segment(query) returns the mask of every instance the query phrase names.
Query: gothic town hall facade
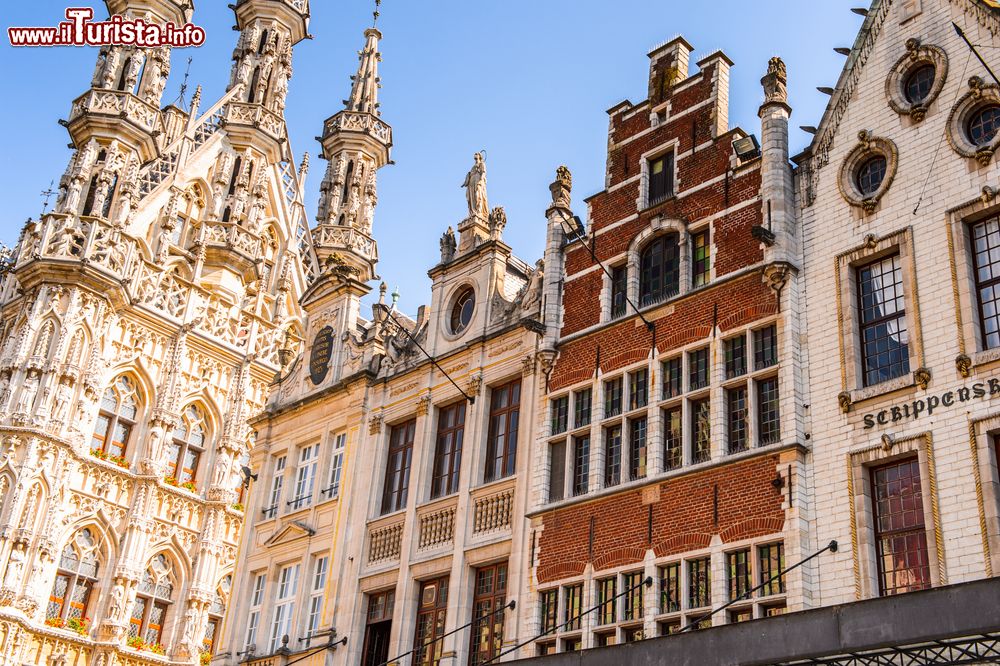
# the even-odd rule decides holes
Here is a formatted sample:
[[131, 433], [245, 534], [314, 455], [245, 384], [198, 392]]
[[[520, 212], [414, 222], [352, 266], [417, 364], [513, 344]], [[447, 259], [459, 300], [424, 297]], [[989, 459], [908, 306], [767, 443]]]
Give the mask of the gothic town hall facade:
[[[471, 156], [462, 219], [423, 222], [441, 240], [428, 303], [407, 315], [378, 278], [377, 172], [391, 161], [393, 132], [379, 105], [381, 31], [364, 29], [348, 97], [320, 127], [320, 201], [302, 200], [310, 157], [293, 153], [284, 118], [296, 44], [309, 36], [309, 0], [237, 0], [232, 71], [222, 98], [163, 106], [162, 94], [172, 67], [170, 48], [104, 47], [64, 122], [72, 147], [55, 207], [25, 225], [0, 282], [0, 663], [24, 665], [476, 666], [530, 658], [550, 663], [804, 664], [993, 663], [1000, 655], [1000, 178], [995, 153], [1000, 142], [1000, 13], [986, 0], [872, 0], [840, 76], [803, 152], [789, 155], [789, 72], [781, 58], [747, 65], [762, 75], [757, 127], [729, 126], [731, 60], [722, 50], [700, 55], [680, 36], [649, 51], [646, 96], [610, 108], [603, 190], [579, 197], [569, 168], [552, 164], [551, 203], [532, 220], [507, 219], [502, 192], [488, 190], [485, 155]], [[191, 21], [195, 7], [179, 0], [107, 0], [108, 12], [161, 23]], [[503, 238], [506, 225], [533, 225], [546, 240], [541, 257], [519, 257]]]

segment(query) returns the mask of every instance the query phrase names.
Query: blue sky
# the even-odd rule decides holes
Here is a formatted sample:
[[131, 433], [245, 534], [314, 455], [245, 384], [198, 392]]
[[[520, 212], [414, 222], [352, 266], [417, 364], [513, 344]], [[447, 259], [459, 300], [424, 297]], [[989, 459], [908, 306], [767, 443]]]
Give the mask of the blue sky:
[[[730, 123], [759, 135], [760, 80], [770, 56], [779, 55], [787, 61], [793, 127], [817, 124], [827, 99], [815, 86], [834, 86], [845, 59], [831, 49], [852, 44], [862, 19], [849, 8], [868, 5], [867, 0], [720, 0], [699, 2], [607, 0], [383, 0], [379, 27], [382, 31], [382, 117], [394, 127], [394, 164], [381, 169], [375, 231], [380, 250], [379, 273], [391, 289], [399, 285], [402, 310], [413, 312], [430, 297], [426, 271], [437, 262], [439, 234], [465, 216], [465, 198], [460, 185], [476, 151], [486, 149], [490, 206], [504, 205], [509, 219], [504, 238], [519, 256], [533, 263], [542, 253], [548, 188], [557, 166], [565, 163], [574, 174], [574, 200], [578, 214], [584, 215], [583, 198], [602, 189], [607, 135], [606, 109], [625, 98], [638, 102], [645, 97], [649, 49], [681, 33], [695, 47], [691, 63], [721, 47], [736, 63], [731, 72]], [[7, 102], [0, 106], [2, 153], [0, 164], [0, 197], [5, 202], [0, 241], [14, 242], [24, 221], [41, 211], [41, 191], [61, 175], [69, 158], [68, 137], [56, 121], [67, 116], [71, 100], [86, 90], [94, 66], [95, 50], [70, 48], [11, 48], [4, 35], [0, 49], [0, 68], [7, 87]], [[312, 222], [324, 164], [315, 158], [323, 119], [341, 109], [371, 15], [371, 0], [312, 0], [311, 39], [296, 47], [286, 115], [297, 160], [305, 150], [313, 157], [305, 202]], [[204, 47], [174, 50], [173, 72], [163, 101], [176, 99], [188, 56], [192, 56], [189, 93], [200, 82], [205, 108], [223, 93], [229, 74], [235, 19], [223, 0], [196, 0], [195, 22], [208, 32]], [[4, 3], [3, 28], [13, 25], [54, 25], [62, 18], [66, 2], [36, 0], [30, 3]], [[809, 136], [794, 128], [791, 139], [793, 152], [805, 147]], [[106, 13], [102, 2], [79, 0], [74, 5], [95, 6], [99, 17]]]

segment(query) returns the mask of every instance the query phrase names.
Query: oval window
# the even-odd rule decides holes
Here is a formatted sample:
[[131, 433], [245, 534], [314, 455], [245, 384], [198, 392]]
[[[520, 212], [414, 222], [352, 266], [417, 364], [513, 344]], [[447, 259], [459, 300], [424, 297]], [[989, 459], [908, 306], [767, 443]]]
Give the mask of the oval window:
[[857, 171], [856, 180], [857, 187], [864, 197], [869, 197], [878, 191], [885, 177], [887, 164], [885, 156], [879, 155], [875, 155], [865, 160], [860, 166]]
[[924, 64], [917, 67], [908, 74], [904, 82], [904, 87], [906, 99], [912, 104], [918, 104], [924, 101], [928, 96], [933, 86], [935, 75], [935, 67], [931, 64]]
[[1000, 128], [1000, 105], [991, 104], [979, 108], [972, 113], [967, 124], [967, 131], [968, 137], [973, 144], [978, 147], [984, 146], [992, 142]]
[[471, 287], [463, 290], [459, 295], [454, 304], [451, 312], [450, 323], [452, 332], [457, 334], [463, 331], [471, 322], [475, 306], [475, 292]]

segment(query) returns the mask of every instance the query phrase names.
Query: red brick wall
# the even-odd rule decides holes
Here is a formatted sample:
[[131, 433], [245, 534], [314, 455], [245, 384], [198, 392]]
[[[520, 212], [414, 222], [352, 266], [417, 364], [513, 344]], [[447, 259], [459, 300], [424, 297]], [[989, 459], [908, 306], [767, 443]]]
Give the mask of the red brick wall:
[[[771, 486], [779, 456], [769, 455], [679, 478], [659, 484], [659, 501], [651, 505], [643, 505], [640, 491], [634, 491], [545, 514], [542, 518], [544, 528], [538, 541], [537, 578], [540, 584], [580, 574], [589, 561], [598, 570], [641, 562], [647, 549], [652, 548], [659, 557], [707, 547], [713, 535], [718, 534], [725, 543], [778, 533], [783, 530], [784, 516], [781, 491]], [[652, 506], [652, 539], [649, 539], [649, 506]], [[591, 522], [593, 522], [593, 545], [591, 549]], [[715, 506], [716, 486], [718, 501], [717, 512]]]

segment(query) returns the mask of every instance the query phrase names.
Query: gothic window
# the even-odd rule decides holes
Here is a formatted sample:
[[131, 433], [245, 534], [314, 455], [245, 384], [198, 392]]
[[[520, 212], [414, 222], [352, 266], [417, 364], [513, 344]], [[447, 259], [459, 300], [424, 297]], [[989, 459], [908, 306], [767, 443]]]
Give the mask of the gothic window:
[[222, 580], [217, 589], [208, 612], [208, 619], [201, 649], [202, 654], [212, 654], [215, 646], [220, 636], [220, 632], [223, 616], [225, 615], [226, 605], [231, 595], [232, 581], [232, 575], [227, 575]]
[[231, 174], [229, 187], [227, 195], [232, 195], [235, 191], [240, 175], [242, 167], [242, 157], [237, 156], [234, 162], [234, 166]]
[[118, 175], [114, 174], [108, 188], [102, 207], [100, 216], [107, 219], [110, 215], [111, 209], [117, 189], [118, 179]]
[[487, 482], [513, 475], [516, 462], [517, 443], [519, 422], [521, 383], [520, 379], [492, 389], [487, 447], [485, 478]]
[[204, 451], [207, 434], [205, 415], [201, 408], [196, 405], [191, 405], [184, 410], [181, 421], [175, 429], [169, 450], [168, 474], [179, 485], [188, 484], [187, 488], [193, 490], [197, 477], [200, 460]]
[[82, 622], [89, 618], [88, 610], [94, 605], [94, 588], [97, 582], [100, 563], [99, 542], [90, 528], [86, 528], [76, 533], [62, 551], [56, 576], [49, 598], [46, 613], [46, 617], [50, 624], [60, 626], [68, 622]]
[[260, 41], [258, 45], [257, 54], [262, 55], [267, 44], [269, 36], [269, 30], [263, 30], [261, 36]]
[[122, 375], [106, 390], [100, 404], [100, 409], [92, 439], [91, 449], [110, 456], [124, 457], [133, 430], [136, 424], [139, 403], [134, 381], [126, 375]]
[[32, 355], [47, 361], [49, 356], [55, 331], [55, 325], [51, 320], [47, 320], [43, 325], [39, 331], [32, 353]]
[[128, 632], [130, 637], [139, 639], [145, 645], [160, 645], [163, 637], [163, 629], [168, 611], [173, 601], [173, 596], [177, 583], [173, 563], [164, 553], [155, 556], [151, 561], [138, 585], [138, 592], [132, 610]]
[[251, 104], [255, 102], [255, 97], [260, 78], [261, 72], [259, 65], [254, 70], [249, 87], [247, 102]]
[[680, 277], [680, 255], [677, 234], [670, 234], [657, 238], [647, 245], [640, 256], [639, 294], [641, 307], [661, 302], [679, 293]]
[[95, 174], [90, 181], [82, 213], [82, 215], [87, 216], [92, 215], [98, 187], [98, 176]]
[[391, 427], [390, 438], [381, 509], [382, 515], [403, 509], [406, 505], [415, 431], [415, 418], [404, 423]]
[[869, 386], [909, 373], [908, 337], [900, 256], [896, 254], [857, 268], [857, 284], [861, 326], [860, 330], [862, 365], [864, 385]]
[[440, 409], [432, 481], [431, 497], [435, 498], [457, 492], [459, 480], [466, 411], [466, 403], [462, 401]]
[[994, 104], [987, 104], [974, 111], [970, 116], [966, 124], [966, 130], [968, 137], [972, 144], [978, 147], [990, 144], [1000, 129], [1000, 105]]
[[116, 87], [117, 91], [123, 91], [126, 89], [128, 72], [131, 67], [133, 56], [129, 56], [124, 61], [122, 66], [118, 83]]
[[353, 160], [348, 162], [348, 163], [344, 179], [340, 203], [342, 208], [346, 206], [351, 181], [353, 176], [354, 164]]

